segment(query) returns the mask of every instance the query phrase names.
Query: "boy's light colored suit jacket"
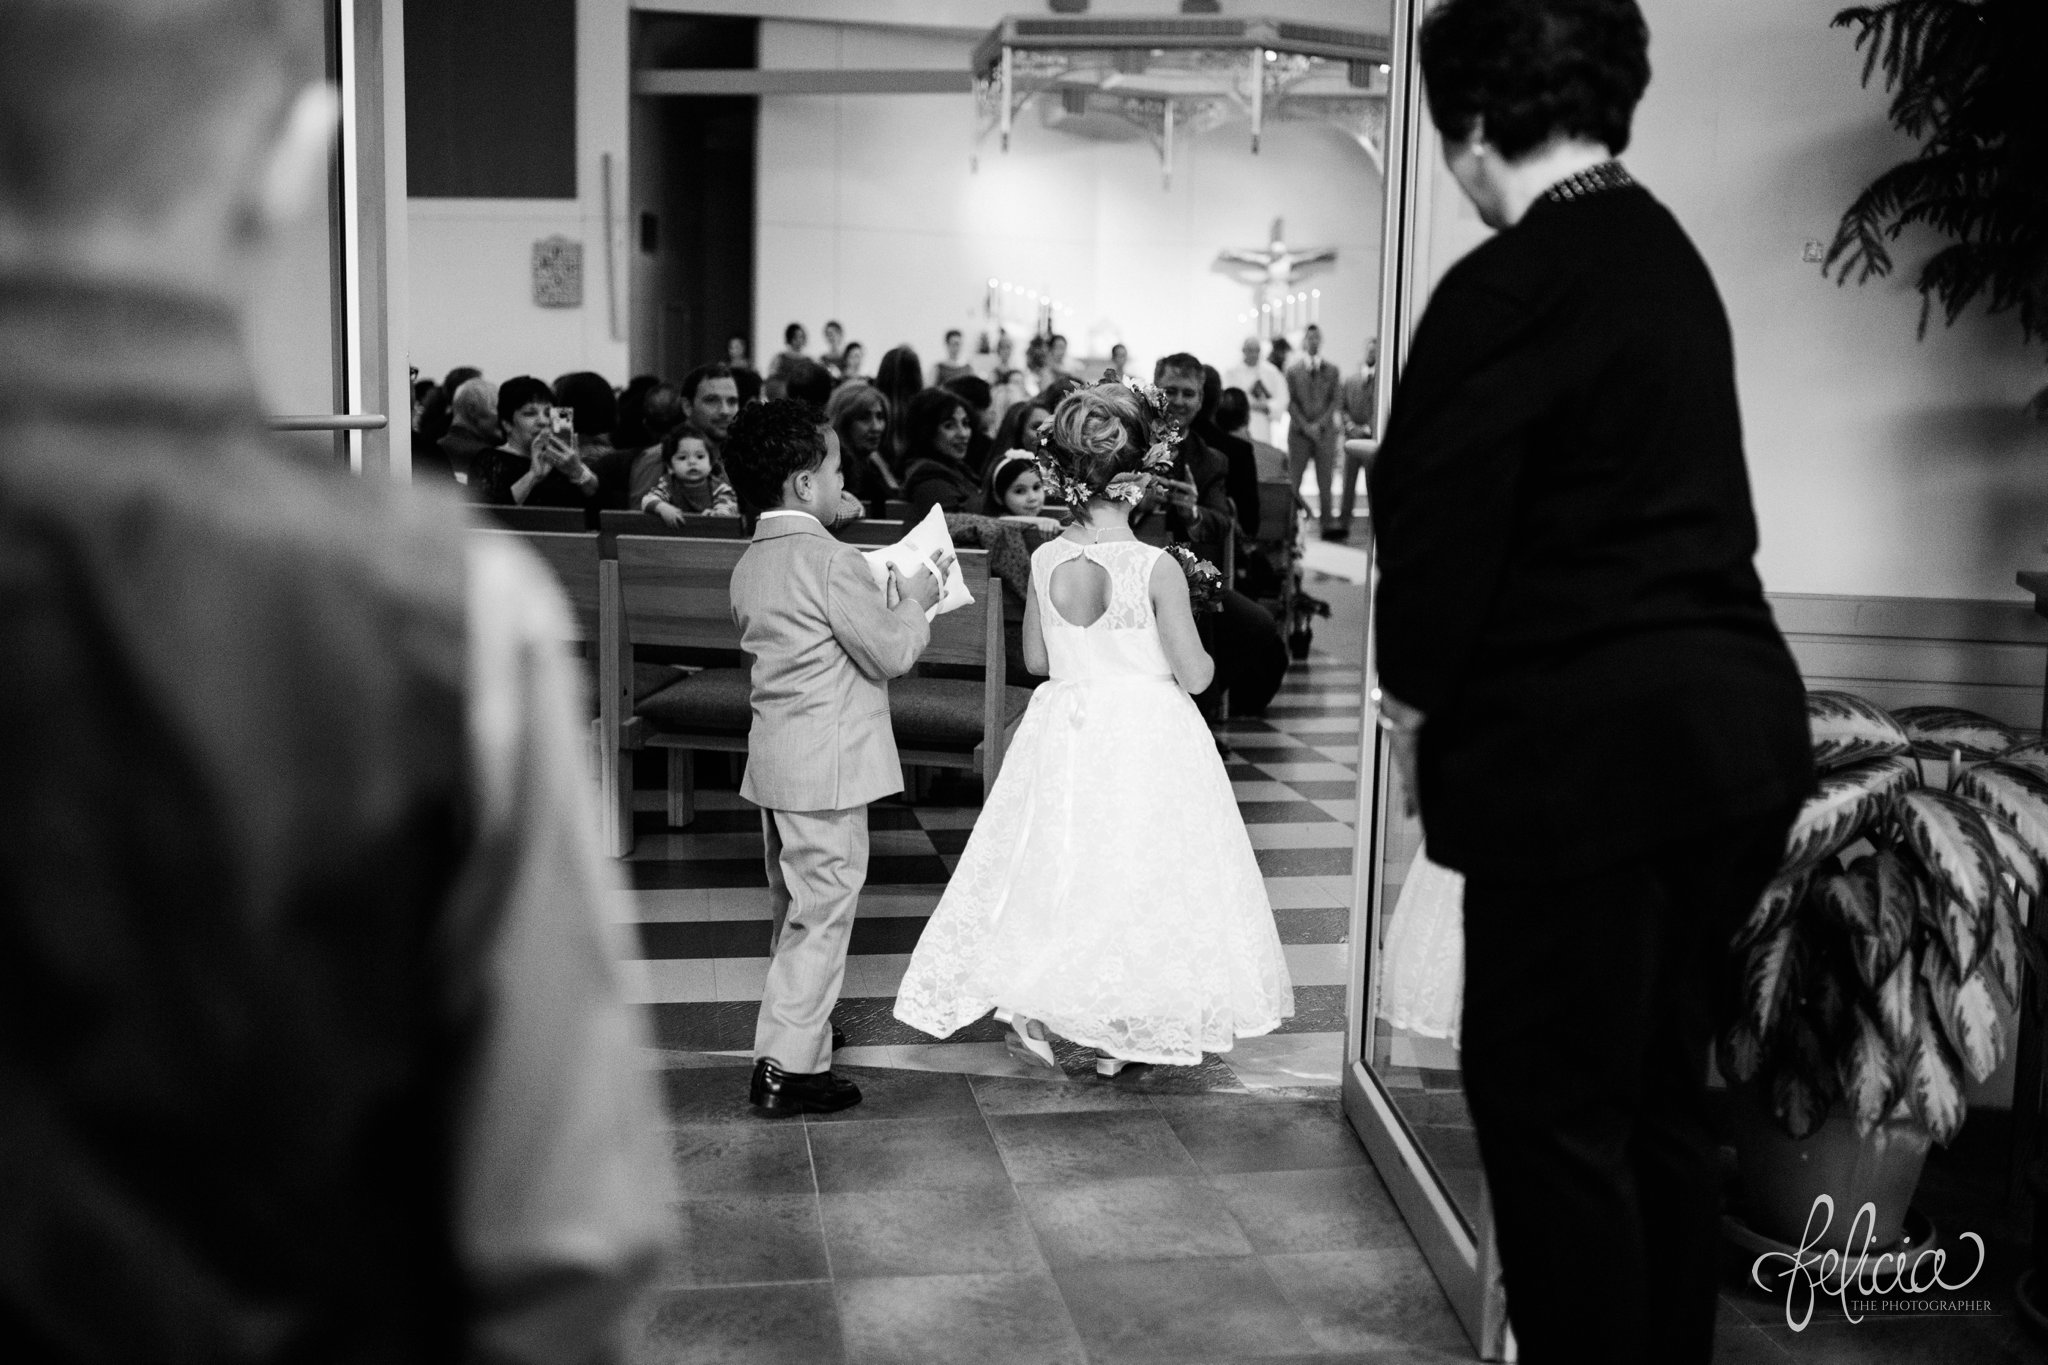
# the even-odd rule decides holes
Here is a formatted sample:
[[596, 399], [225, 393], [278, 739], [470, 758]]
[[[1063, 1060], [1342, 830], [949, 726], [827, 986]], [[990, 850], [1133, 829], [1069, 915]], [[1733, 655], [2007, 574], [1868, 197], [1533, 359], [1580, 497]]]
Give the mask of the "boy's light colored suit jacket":
[[763, 517], [731, 580], [732, 611], [751, 664], [752, 723], [741, 797], [761, 807], [795, 811], [841, 810], [903, 790], [902, 773], [891, 725], [887, 680], [908, 672], [929, 643], [929, 627], [918, 604], [907, 600], [890, 609], [859, 548], [840, 542], [810, 515]]

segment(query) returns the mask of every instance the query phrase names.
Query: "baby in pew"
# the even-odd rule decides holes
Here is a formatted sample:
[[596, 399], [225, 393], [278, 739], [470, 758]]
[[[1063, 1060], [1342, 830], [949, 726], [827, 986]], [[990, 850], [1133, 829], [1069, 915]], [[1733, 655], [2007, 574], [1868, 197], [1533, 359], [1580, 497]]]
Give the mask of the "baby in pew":
[[759, 522], [731, 577], [731, 606], [751, 668], [751, 722], [742, 797], [761, 808], [774, 936], [757, 1026], [749, 1100], [768, 1113], [834, 1112], [860, 1102], [859, 1088], [832, 1073], [832, 1012], [843, 980], [849, 936], [869, 860], [867, 803], [904, 789], [888, 701], [888, 679], [908, 673], [930, 642], [926, 611], [938, 603], [952, 556], [942, 551], [907, 580], [894, 569], [880, 588], [860, 548], [840, 542], [825, 527], [838, 516], [844, 487], [838, 436], [815, 407], [796, 400], [775, 400], [741, 412], [724, 448], [727, 470], [741, 500]]
[[739, 516], [738, 497], [704, 439], [696, 435], [676, 434], [664, 440], [664, 472], [651, 490], [641, 499], [641, 510], [657, 516], [669, 527], [680, 526], [689, 514]]

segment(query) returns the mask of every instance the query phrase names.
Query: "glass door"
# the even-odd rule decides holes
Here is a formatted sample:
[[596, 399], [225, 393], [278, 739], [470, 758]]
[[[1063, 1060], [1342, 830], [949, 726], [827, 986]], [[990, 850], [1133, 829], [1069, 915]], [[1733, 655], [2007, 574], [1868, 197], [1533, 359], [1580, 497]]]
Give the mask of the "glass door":
[[314, 459], [343, 463], [360, 472], [404, 477], [409, 468], [410, 381], [405, 362], [403, 300], [391, 287], [403, 270], [404, 222], [402, 0], [323, 0], [325, 76], [339, 96], [338, 118], [323, 199], [290, 225], [251, 293], [250, 340], [259, 390], [280, 439]]
[[[1494, 1245], [1490, 1204], [1461, 1080], [1454, 1005], [1463, 970], [1455, 885], [1418, 860], [1423, 834], [1395, 773], [1372, 699], [1377, 683], [1370, 605], [1364, 643], [1359, 784], [1343, 1100], [1346, 1116], [1366, 1146], [1428, 1263], [1483, 1360], [1513, 1360], [1514, 1350]], [[1380, 374], [1376, 431], [1383, 430], [1391, 396], [1431, 275], [1431, 196], [1437, 186], [1433, 137], [1423, 108], [1414, 41], [1428, 0], [1395, 0], [1387, 138]]]

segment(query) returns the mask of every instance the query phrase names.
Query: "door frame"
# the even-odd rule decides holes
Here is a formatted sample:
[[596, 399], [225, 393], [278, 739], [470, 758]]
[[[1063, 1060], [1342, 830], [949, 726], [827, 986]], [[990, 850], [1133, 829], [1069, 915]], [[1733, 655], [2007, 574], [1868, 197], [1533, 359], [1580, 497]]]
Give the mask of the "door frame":
[[[1483, 1190], [1469, 1230], [1381, 1079], [1367, 1065], [1367, 1045], [1378, 1004], [1375, 951], [1384, 919], [1381, 830], [1393, 793], [1390, 755], [1379, 722], [1372, 588], [1368, 589], [1361, 667], [1361, 740], [1350, 942], [1353, 946], [1347, 994], [1344, 1062], [1341, 1071], [1343, 1113], [1361, 1139], [1451, 1306], [1482, 1360], [1514, 1360], [1494, 1233], [1491, 1196]], [[1395, 386], [1423, 303], [1431, 181], [1424, 150], [1429, 145], [1416, 42], [1430, 0], [1391, 0], [1392, 44], [1387, 123], [1380, 315], [1380, 351], [1375, 432], [1384, 432]], [[1376, 538], [1368, 537], [1370, 577], [1376, 586]]]

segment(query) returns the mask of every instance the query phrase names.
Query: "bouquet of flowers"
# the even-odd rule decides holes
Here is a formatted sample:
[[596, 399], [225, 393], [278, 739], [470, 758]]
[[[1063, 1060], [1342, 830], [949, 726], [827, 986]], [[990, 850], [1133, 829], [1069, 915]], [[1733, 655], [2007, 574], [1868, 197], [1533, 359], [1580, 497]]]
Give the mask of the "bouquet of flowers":
[[1198, 555], [1189, 546], [1176, 544], [1166, 547], [1168, 552], [1176, 561], [1186, 576], [1192, 609], [1197, 613], [1220, 611], [1220, 595], [1223, 589], [1222, 574], [1218, 568]]

